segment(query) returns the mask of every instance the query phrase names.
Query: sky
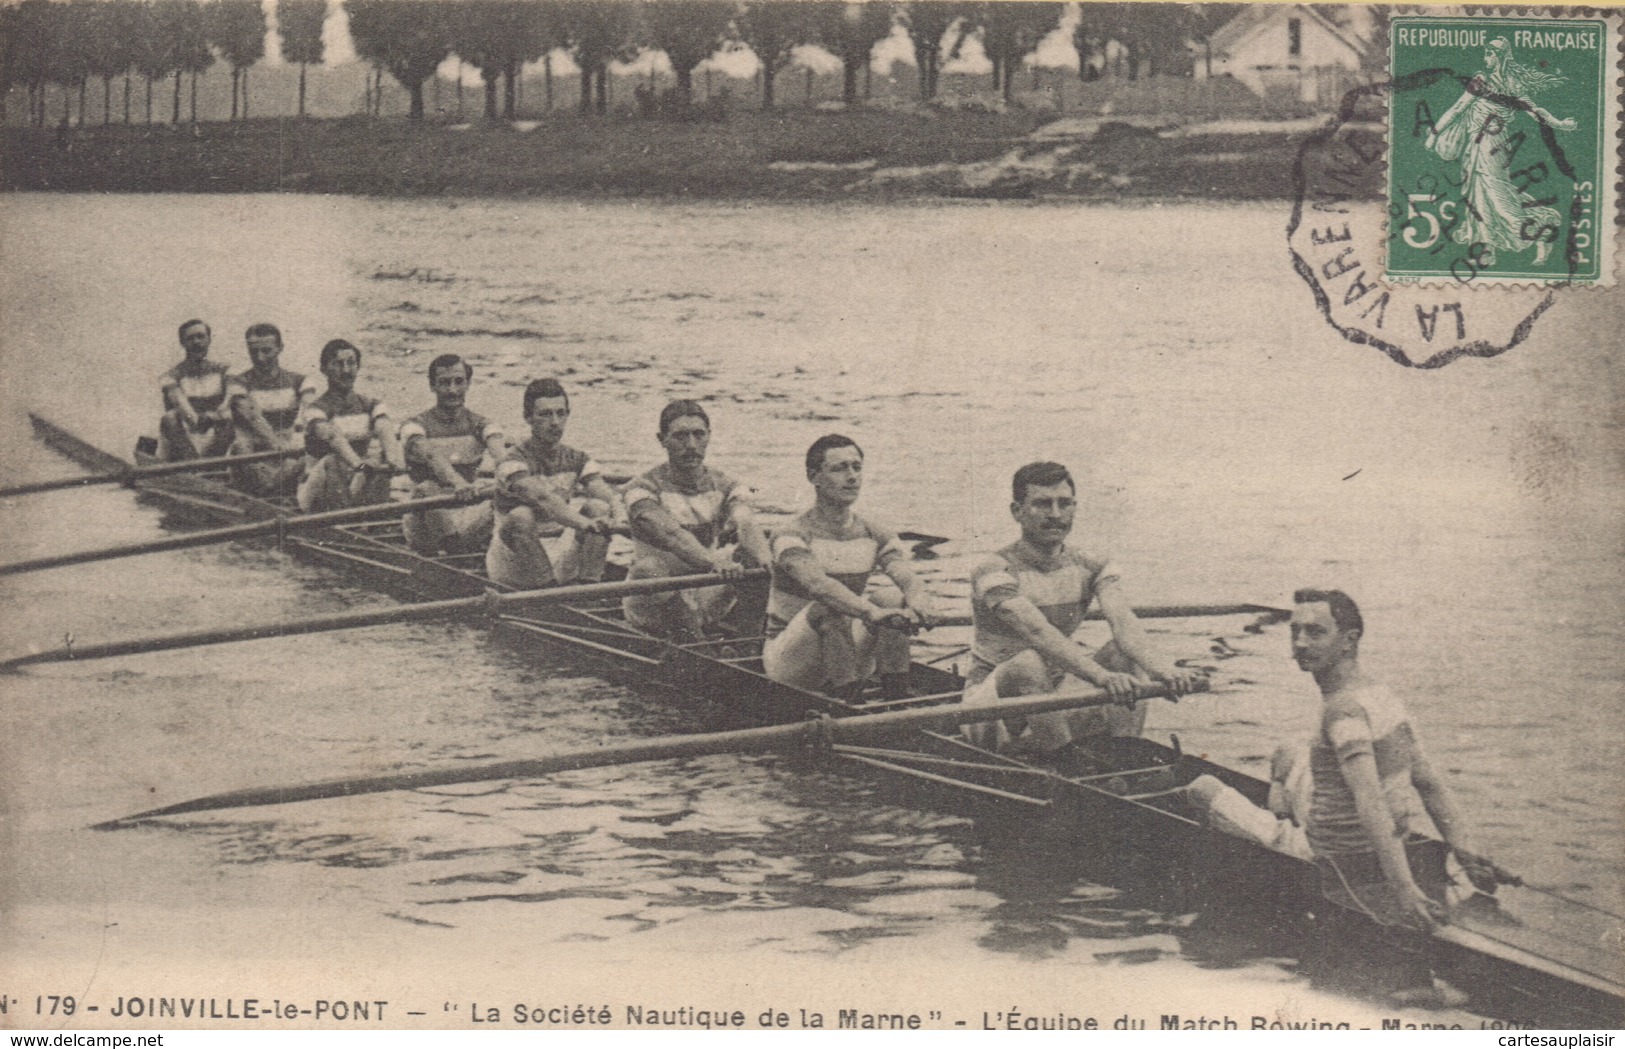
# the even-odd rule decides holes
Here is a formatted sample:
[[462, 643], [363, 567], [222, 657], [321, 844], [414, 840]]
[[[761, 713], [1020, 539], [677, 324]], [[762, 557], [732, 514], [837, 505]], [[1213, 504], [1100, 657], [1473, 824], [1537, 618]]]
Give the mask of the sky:
[[[1075, 4], [1068, 3], [1057, 27], [1042, 41], [1036, 53], [1037, 64], [1043, 67], [1076, 70], [1079, 62], [1071, 41], [1072, 28], [1080, 17]], [[348, 30], [348, 17], [336, 0], [330, 0], [328, 17], [324, 26], [325, 65], [335, 66], [357, 60]], [[876, 73], [889, 72], [894, 62], [914, 66], [912, 46], [904, 28], [895, 26], [891, 35], [874, 48], [871, 65]], [[732, 76], [753, 77], [761, 64], [748, 49], [740, 46], [715, 56], [701, 65]], [[992, 66], [975, 37], [967, 40], [958, 58], [944, 63], [944, 73], [988, 74]], [[803, 46], [796, 49], [793, 65], [820, 73], [839, 72], [841, 62], [818, 46]], [[663, 53], [645, 50], [629, 63], [611, 65], [616, 74], [655, 72], [669, 74], [672, 68]], [[262, 0], [269, 31], [265, 62], [270, 65], [281, 65], [280, 41], [276, 33], [276, 0]], [[569, 76], [579, 71], [567, 53], [556, 50], [551, 57], [554, 76]], [[442, 78], [456, 80], [460, 64], [453, 56], [439, 68]], [[480, 83], [477, 70], [465, 68], [461, 71], [466, 84]], [[543, 71], [541, 61], [526, 66], [526, 73]]]

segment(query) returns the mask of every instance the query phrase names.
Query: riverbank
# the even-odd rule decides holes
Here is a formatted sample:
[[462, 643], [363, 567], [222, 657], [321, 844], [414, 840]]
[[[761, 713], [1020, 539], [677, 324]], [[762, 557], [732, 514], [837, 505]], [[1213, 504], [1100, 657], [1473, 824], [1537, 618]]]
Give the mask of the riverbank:
[[928, 196], [1011, 198], [1057, 195], [1085, 198], [1289, 199], [1293, 162], [1305, 125], [1182, 125], [1178, 118], [1058, 118], [1054, 113], [868, 110], [836, 112], [733, 113], [725, 122], [672, 122], [560, 115], [541, 121], [494, 125], [355, 119], [4, 130], [0, 186], [8, 190], [87, 192], [304, 192], [389, 196], [644, 196], [743, 199], [808, 199]]

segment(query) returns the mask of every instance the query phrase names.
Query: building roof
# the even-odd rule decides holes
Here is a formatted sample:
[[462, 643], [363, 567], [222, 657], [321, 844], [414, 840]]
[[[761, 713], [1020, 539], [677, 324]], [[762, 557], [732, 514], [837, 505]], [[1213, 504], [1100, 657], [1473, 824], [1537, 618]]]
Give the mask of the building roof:
[[1357, 55], [1364, 57], [1366, 46], [1350, 33], [1331, 21], [1307, 4], [1259, 4], [1251, 4], [1214, 33], [1211, 38], [1211, 47], [1215, 53], [1228, 53], [1274, 20], [1286, 16], [1301, 17], [1313, 22]]

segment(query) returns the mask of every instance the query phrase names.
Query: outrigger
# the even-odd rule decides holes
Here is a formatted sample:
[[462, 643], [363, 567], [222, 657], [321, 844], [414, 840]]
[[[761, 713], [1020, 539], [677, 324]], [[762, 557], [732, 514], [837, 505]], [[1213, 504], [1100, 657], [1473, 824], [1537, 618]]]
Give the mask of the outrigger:
[[[1147, 871], [1194, 892], [1197, 905], [1245, 901], [1248, 910], [1289, 926], [1328, 906], [1312, 864], [1209, 829], [1188, 808], [1181, 789], [1198, 775], [1213, 775], [1263, 806], [1267, 783], [1145, 738], [1104, 738], [1088, 742], [1084, 767], [1062, 773], [971, 745], [953, 726], [954, 718], [920, 710], [937, 725], [879, 742], [841, 743], [825, 732], [824, 749], [840, 766], [888, 781], [937, 809], [997, 818], [1030, 840], [1111, 856], [1117, 882]], [[1454, 889], [1450, 921], [1434, 932], [1438, 974], [1471, 994], [1470, 1009], [1499, 1019], [1545, 1027], [1621, 1027], [1625, 1017], [1625, 918], [1517, 880], [1494, 896]], [[963, 682], [951, 671], [917, 660], [911, 670], [914, 698], [887, 701], [871, 691], [846, 700], [772, 682], [761, 672], [758, 637], [737, 637], [691, 644], [672, 644], [629, 627], [618, 603], [580, 592], [573, 599], [512, 611], [489, 601], [489, 619], [497, 629], [567, 649], [635, 678], [690, 697], [701, 694], [742, 720], [767, 724], [802, 721], [811, 714], [854, 719], [854, 730], [871, 715], [956, 703]], [[315, 528], [282, 537], [283, 549], [302, 559], [343, 571], [351, 579], [413, 601], [449, 602], [497, 590], [479, 574], [478, 554], [426, 559], [406, 548], [397, 522], [372, 521]], [[35, 431], [47, 444], [89, 470], [119, 475], [146, 497], [184, 518], [216, 525], [275, 518], [287, 511], [274, 504], [246, 496], [209, 477], [133, 475], [130, 464], [35, 416]], [[136, 817], [281, 800], [291, 788], [313, 798], [413, 787], [424, 772], [197, 799]], [[550, 768], [603, 763], [580, 755], [557, 755], [483, 770], [487, 779], [542, 775]], [[687, 741], [644, 741], [637, 761], [659, 757], [668, 742], [692, 754], [702, 738], [713, 752], [745, 748], [736, 734], [717, 733]], [[1443, 842], [1418, 837], [1408, 845], [1438, 885], [1450, 882]], [[1195, 615], [1214, 608], [1143, 610]], [[1226, 611], [1270, 611], [1258, 606], [1229, 606]]]

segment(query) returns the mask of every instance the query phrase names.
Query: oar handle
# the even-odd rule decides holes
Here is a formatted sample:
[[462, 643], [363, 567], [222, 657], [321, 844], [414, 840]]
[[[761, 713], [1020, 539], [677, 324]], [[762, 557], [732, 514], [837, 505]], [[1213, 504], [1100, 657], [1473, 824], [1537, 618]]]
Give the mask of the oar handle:
[[[1215, 603], [1211, 604], [1197, 604], [1138, 606], [1133, 609], [1134, 614], [1140, 619], [1174, 618], [1194, 618], [1249, 614], [1286, 615], [1290, 614], [1287, 610], [1261, 604], [1249, 603]], [[928, 625], [932, 627], [966, 627], [974, 625], [972, 616], [967, 615], [934, 616]], [[1098, 621], [1106, 618], [1100, 610], [1091, 610], [1083, 616], [1085, 620]]]

